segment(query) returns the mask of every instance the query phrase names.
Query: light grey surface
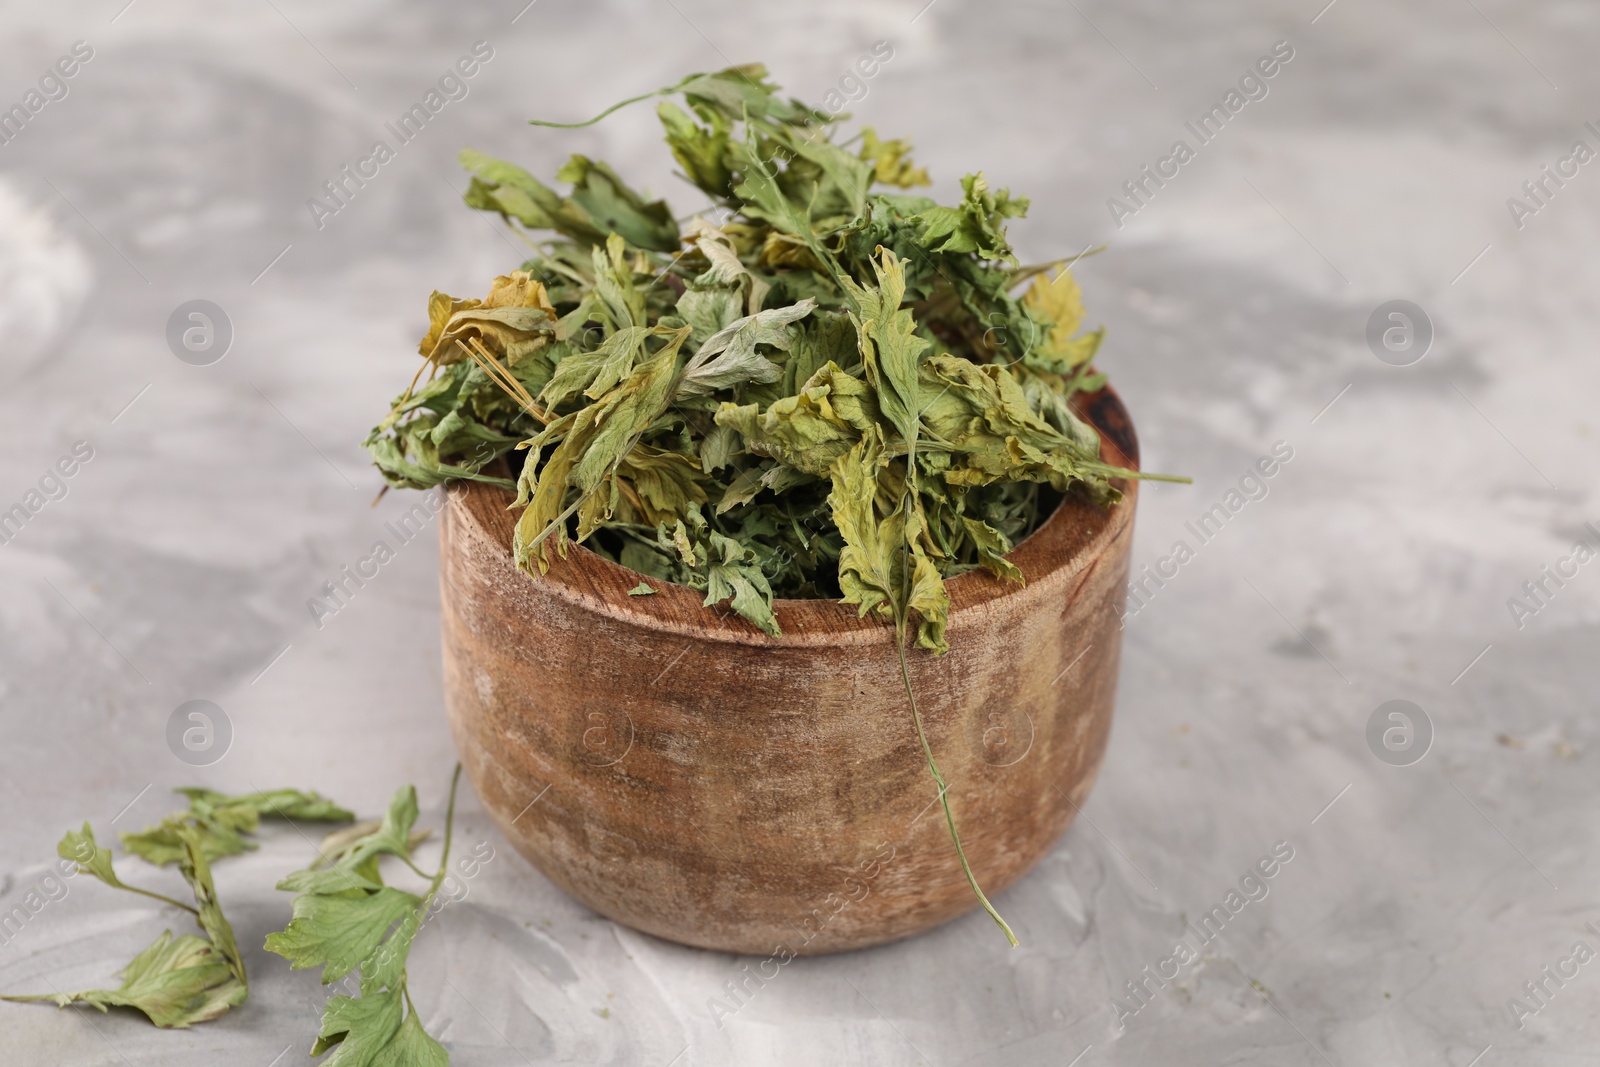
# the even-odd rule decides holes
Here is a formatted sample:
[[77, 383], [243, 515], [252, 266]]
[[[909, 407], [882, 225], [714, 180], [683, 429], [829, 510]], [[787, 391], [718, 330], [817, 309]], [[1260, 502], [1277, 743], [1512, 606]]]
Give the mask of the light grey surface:
[[[1586, 166], [1519, 230], [1505, 202], [1600, 120], [1593, 5], [1489, 0], [1181, 5], [1152, 0], [980, 5], [964, 0], [747, 5], [684, 0], [590, 3], [477, 3], [142, 0], [0, 6], [0, 99], [7, 107], [80, 38], [95, 57], [0, 155], [0, 508], [9, 508], [80, 439], [95, 456], [0, 552], [1, 908], [23, 907], [63, 830], [88, 818], [106, 835], [159, 819], [173, 785], [317, 787], [368, 813], [407, 780], [436, 820], [452, 757], [440, 701], [433, 532], [413, 544], [319, 630], [305, 604], [411, 500], [369, 502], [378, 483], [355, 444], [409, 375], [430, 289], [472, 296], [519, 258], [515, 245], [457, 202], [456, 149], [467, 143], [548, 173], [571, 151], [601, 156], [690, 212], [700, 205], [670, 174], [648, 107], [581, 131], [531, 130], [524, 117], [576, 118], [694, 70], [762, 58], [790, 91], [816, 100], [878, 39], [896, 50], [854, 112], [884, 132], [911, 136], [945, 197], [971, 168], [1034, 198], [1032, 217], [1011, 229], [1026, 259], [1110, 244], [1079, 269], [1092, 319], [1110, 327], [1103, 360], [1136, 416], [1149, 467], [1193, 474], [1193, 487], [1151, 486], [1142, 500], [1134, 561], [1153, 564], [1279, 440], [1294, 458], [1128, 622], [1114, 743], [1084, 816], [1033, 874], [997, 899], [1024, 942], [1011, 951], [980, 914], [899, 946], [792, 964], [719, 1028], [707, 1007], [747, 961], [673, 946], [599, 920], [533, 873], [465, 797], [460, 839], [497, 850], [469, 891], [418, 939], [411, 990], [456, 1063], [759, 1064], [1568, 1064], [1595, 1059], [1600, 964], [1587, 964], [1520, 1030], [1506, 1003], [1600, 922], [1595, 841], [1598, 564], [1587, 566], [1519, 629], [1505, 603], [1600, 517], [1595, 487], [1600, 163]], [[254, 977], [249, 1004], [193, 1032], [157, 1032], [140, 1019], [0, 1004], [0, 1059], [9, 1065], [299, 1063], [317, 1025], [317, 981], [258, 948], [288, 914], [271, 882], [308, 858], [307, 842], [283, 828], [216, 873]], [[177, 916], [77, 879], [0, 948], [0, 991], [95, 986]], [[304, 203], [478, 39], [495, 57], [427, 129], [319, 231]], [[1121, 229], [1105, 204], [1280, 39], [1296, 52], [1269, 87]], [[1280, 840], [1295, 856], [1183, 975], [1119, 1028], [1109, 1001]], [[1369, 312], [1397, 297], [1423, 305], [1439, 333], [1426, 359], [1403, 369], [1378, 362], [1363, 339]], [[1397, 697], [1420, 703], [1437, 732], [1426, 758], [1400, 769], [1375, 759], [1363, 733], [1375, 707]], [[194, 771], [167, 751], [169, 713], [195, 697], [222, 705], [237, 735], [223, 761]], [[225, 308], [236, 338], [220, 363], [189, 367], [167, 351], [168, 313], [201, 296]]]

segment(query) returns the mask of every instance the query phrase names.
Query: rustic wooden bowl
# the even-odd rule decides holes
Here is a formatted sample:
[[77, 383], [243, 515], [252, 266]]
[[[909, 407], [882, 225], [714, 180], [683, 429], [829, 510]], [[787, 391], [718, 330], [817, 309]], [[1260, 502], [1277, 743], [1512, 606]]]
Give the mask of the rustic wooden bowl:
[[[452, 486], [440, 533], [444, 682], [449, 719], [465, 769], [487, 811], [516, 848], [551, 880], [596, 912], [640, 930], [693, 946], [765, 956], [843, 951], [902, 938], [948, 921], [976, 906], [954, 851], [905, 701], [891, 628], [832, 600], [780, 600], [775, 608], [784, 636], [770, 639], [737, 615], [701, 606], [701, 593], [654, 580], [655, 596], [627, 597], [641, 577], [578, 546], [537, 580], [514, 566], [509, 493], [476, 483]], [[971, 865], [991, 898], [1030, 869], [1064, 832], [1094, 781], [1108, 739], [1120, 651], [1120, 627], [1137, 485], [1129, 484], [1123, 502], [1108, 511], [1072, 495], [1009, 556], [1028, 579], [1020, 588], [975, 571], [952, 579], [948, 655], [912, 652], [911, 677]], [[1101, 432], [1108, 461], [1135, 468], [1138, 448], [1126, 410], [1110, 389], [1084, 398], [1080, 409]]]

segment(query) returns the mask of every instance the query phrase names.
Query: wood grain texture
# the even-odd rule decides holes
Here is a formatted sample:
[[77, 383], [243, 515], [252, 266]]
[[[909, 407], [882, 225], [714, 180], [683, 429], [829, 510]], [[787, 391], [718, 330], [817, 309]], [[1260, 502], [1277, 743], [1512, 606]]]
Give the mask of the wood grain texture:
[[[478, 483], [452, 486], [440, 533], [444, 677], [448, 716], [468, 775], [491, 817], [524, 856], [576, 899], [618, 922], [685, 944], [756, 955], [828, 953], [895, 940], [946, 922], [976, 906], [954, 852], [906, 705], [891, 627], [831, 600], [777, 600], [782, 637], [772, 639], [732, 612], [702, 606], [700, 593], [651, 578], [655, 596], [627, 597], [641, 576], [576, 546], [539, 579], [518, 570], [512, 561], [510, 494]], [[1009, 556], [1028, 579], [1021, 587], [976, 571], [952, 579], [948, 655], [912, 654], [912, 681], [972, 867], [991, 897], [1024, 874], [1065, 830], [1093, 783], [1108, 740], [1120, 649], [1120, 627], [1137, 484], [1124, 484], [1125, 499], [1109, 511], [1071, 496]], [[1135, 468], [1139, 452], [1126, 411], [1110, 389], [1082, 399], [1080, 410], [1100, 429], [1108, 461]]]

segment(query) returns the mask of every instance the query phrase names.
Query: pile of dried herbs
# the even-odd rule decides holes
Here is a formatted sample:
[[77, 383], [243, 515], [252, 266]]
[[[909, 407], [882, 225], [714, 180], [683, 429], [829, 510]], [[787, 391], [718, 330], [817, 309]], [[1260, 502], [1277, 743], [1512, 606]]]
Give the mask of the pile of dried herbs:
[[836, 142], [838, 117], [780, 97], [759, 64], [692, 76], [651, 96], [681, 96], [688, 110], [664, 100], [657, 110], [673, 157], [711, 202], [681, 228], [664, 201], [647, 201], [605, 164], [576, 154], [556, 175], [572, 187], [564, 196], [519, 167], [467, 149], [460, 160], [473, 173], [466, 204], [501, 215], [536, 251], [518, 270], [496, 279], [484, 300], [432, 295], [419, 375], [364, 442], [390, 486], [424, 488], [460, 478], [516, 489], [515, 557], [522, 568], [544, 572], [572, 540], [647, 576], [692, 587], [776, 636], [773, 597], [833, 597], [894, 622], [901, 640], [943, 653], [949, 602], [944, 580], [975, 567], [1021, 582], [1006, 553], [1039, 524], [1055, 494], [1078, 490], [1107, 505], [1119, 497], [1108, 478], [1139, 476], [1101, 461], [1097, 434], [1071, 411], [1072, 395], [1104, 384], [1092, 365], [1103, 331], [1082, 332], [1081, 294], [1065, 263], [1019, 266], [1004, 229], [1029, 203], [970, 174], [954, 207], [900, 191], [929, 183], [902, 140], [883, 140], [870, 128]]

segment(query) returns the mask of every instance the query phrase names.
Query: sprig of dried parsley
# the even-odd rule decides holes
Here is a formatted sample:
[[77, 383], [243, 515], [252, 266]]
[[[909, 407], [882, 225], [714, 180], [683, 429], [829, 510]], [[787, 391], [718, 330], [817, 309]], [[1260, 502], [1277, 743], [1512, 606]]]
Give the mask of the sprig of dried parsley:
[[174, 790], [190, 799], [189, 810], [172, 815], [158, 824], [136, 833], [123, 832], [120, 836], [124, 848], [160, 867], [180, 860], [179, 832], [184, 825], [193, 826], [208, 862], [258, 848], [246, 835], [255, 833], [262, 817], [327, 822], [351, 821], [355, 815], [315, 792], [284, 789], [230, 797], [204, 788], [191, 787]]
[[111, 887], [135, 893], [190, 912], [206, 936], [162, 934], [118, 973], [124, 979], [117, 989], [0, 997], [17, 1002], [53, 1001], [61, 1008], [80, 1001], [105, 1012], [112, 1006], [132, 1007], [144, 1013], [158, 1028], [184, 1028], [216, 1018], [248, 997], [248, 980], [231, 925], [221, 911], [210, 870], [210, 861], [257, 847], [242, 836], [255, 831], [262, 816], [341, 822], [353, 816], [314, 793], [285, 790], [231, 797], [203, 789], [182, 789], [191, 806], [140, 834], [122, 834], [124, 847], [157, 866], [176, 863], [194, 898], [194, 905], [122, 881], [115, 871], [111, 852], [97, 843], [89, 822], [79, 831], [69, 831], [57, 845], [58, 855]]
[[[397, 1063], [416, 1067], [445, 1067], [449, 1054], [423, 1029], [407, 990], [406, 964], [411, 945], [448, 871], [456, 793], [462, 768], [458, 764], [451, 782], [441, 858], [436, 873], [423, 872], [412, 862], [412, 849], [425, 835], [412, 832], [418, 813], [416, 791], [410, 784], [396, 791], [380, 824], [332, 836], [324, 845], [322, 861], [279, 882], [277, 889], [296, 892], [292, 919], [283, 931], [268, 935], [265, 948], [288, 959], [294, 969], [321, 967], [325, 986], [359, 970], [360, 998], [337, 995], [329, 999], [311, 1057], [335, 1050], [323, 1067], [378, 1067]], [[422, 897], [384, 884], [378, 867], [383, 856], [394, 856], [431, 882]]]
[[722, 220], [695, 219], [682, 235], [665, 202], [645, 200], [605, 164], [576, 154], [556, 175], [572, 187], [564, 196], [518, 167], [468, 149], [460, 160], [474, 174], [465, 201], [532, 232], [553, 231], [521, 269], [497, 279], [483, 301], [432, 294], [418, 377], [365, 442], [389, 485], [427, 487], [458, 477], [516, 488], [515, 559], [541, 574], [575, 540], [644, 575], [693, 587], [775, 636], [774, 596], [833, 597], [893, 622], [914, 722], [969, 884], [1014, 945], [1015, 937], [982, 895], [961, 848], [945, 787], [917, 711], [905, 659], [908, 642], [942, 654], [950, 604], [944, 580], [976, 567], [1021, 582], [1005, 554], [1046, 516], [1054, 493], [1080, 492], [1106, 505], [1119, 498], [1112, 477], [1151, 477], [1104, 463], [1097, 433], [1072, 412], [1072, 395], [1104, 385], [1093, 364], [1104, 330], [1084, 332], [1081, 295], [1064, 262], [1022, 268], [1006, 239], [1006, 221], [1024, 216], [1029, 202], [968, 174], [959, 205], [893, 191], [928, 184], [904, 140], [884, 140], [868, 127], [848, 142], [833, 141], [837, 117], [779, 96], [758, 64], [692, 76], [653, 95], [681, 95], [689, 110], [664, 101], [657, 109], [670, 151]]

